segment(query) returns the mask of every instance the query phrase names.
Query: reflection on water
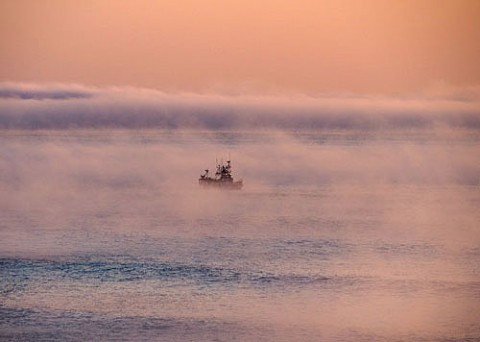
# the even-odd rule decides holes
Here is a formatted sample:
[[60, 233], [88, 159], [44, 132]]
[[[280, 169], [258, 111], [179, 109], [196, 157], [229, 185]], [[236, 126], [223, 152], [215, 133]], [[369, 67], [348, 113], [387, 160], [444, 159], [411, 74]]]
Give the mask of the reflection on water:
[[[247, 341], [269, 340], [287, 341], [312, 340], [399, 341], [422, 340], [467, 341], [480, 339], [480, 251], [478, 173], [475, 181], [476, 164], [470, 161], [479, 151], [478, 139], [453, 139], [453, 146], [446, 148], [440, 138], [412, 138], [412, 134], [386, 139], [368, 136], [299, 134], [295, 136], [201, 132], [173, 136], [168, 132], [93, 132], [2, 134], [0, 174], [0, 339], [5, 340], [72, 340]], [[226, 140], [234, 157], [234, 172], [245, 179], [245, 189], [239, 192], [200, 191], [195, 179], [217, 153], [223, 153]]]

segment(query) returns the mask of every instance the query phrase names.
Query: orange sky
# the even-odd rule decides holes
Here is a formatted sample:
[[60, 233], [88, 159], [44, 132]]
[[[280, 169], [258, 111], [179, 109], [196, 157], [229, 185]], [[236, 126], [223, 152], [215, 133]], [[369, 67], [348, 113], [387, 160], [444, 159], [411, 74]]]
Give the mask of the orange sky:
[[91, 85], [124, 85], [148, 87], [172, 91], [227, 91], [232, 89], [254, 91], [292, 91], [312, 94], [326, 92], [389, 93], [413, 92], [439, 82], [462, 86], [480, 84], [480, 0], [357, 1], [255, 0], [185, 0], [165, 1], [134, 0], [2, 0], [0, 4], [0, 81], [55, 82], [73, 82]]

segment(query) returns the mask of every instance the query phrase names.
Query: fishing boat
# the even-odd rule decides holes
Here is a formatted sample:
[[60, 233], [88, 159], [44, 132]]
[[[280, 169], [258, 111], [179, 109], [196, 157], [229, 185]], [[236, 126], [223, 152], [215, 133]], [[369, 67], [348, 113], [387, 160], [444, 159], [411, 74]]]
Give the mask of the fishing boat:
[[200, 176], [199, 181], [200, 186], [204, 187], [213, 188], [229, 189], [236, 190], [240, 190], [243, 185], [243, 180], [234, 181], [234, 180], [231, 174], [232, 170], [231, 161], [227, 160], [226, 164], [221, 163], [217, 163], [216, 170], [214, 177], [211, 177], [207, 168], [205, 171], [205, 173]]

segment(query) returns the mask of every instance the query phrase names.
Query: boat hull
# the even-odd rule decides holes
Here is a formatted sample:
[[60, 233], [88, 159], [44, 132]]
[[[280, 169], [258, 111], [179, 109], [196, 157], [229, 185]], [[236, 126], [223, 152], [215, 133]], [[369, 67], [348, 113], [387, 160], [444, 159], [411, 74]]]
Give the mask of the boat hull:
[[208, 188], [216, 188], [230, 190], [240, 190], [243, 186], [243, 182], [242, 180], [238, 181], [226, 181], [214, 179], [204, 179], [200, 178], [199, 181], [200, 186]]

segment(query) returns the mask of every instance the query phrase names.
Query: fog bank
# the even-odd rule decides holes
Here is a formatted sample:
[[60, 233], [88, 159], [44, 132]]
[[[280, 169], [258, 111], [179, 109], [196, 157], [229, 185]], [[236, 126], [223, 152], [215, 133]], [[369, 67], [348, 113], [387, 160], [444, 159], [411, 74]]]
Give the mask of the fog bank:
[[64, 84], [42, 84], [0, 83], [0, 129], [61, 129], [84, 128], [116, 128], [135, 129], [144, 128], [229, 130], [254, 129], [304, 130], [333, 129], [341, 130], [428, 129], [440, 127], [480, 129], [480, 92], [478, 87], [460, 89], [447, 86], [438, 87], [407, 97], [335, 95], [310, 96], [304, 95], [266, 95], [178, 94], [165, 93], [157, 90], [123, 87], [98, 88]]

